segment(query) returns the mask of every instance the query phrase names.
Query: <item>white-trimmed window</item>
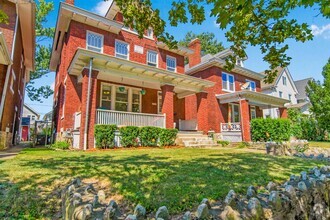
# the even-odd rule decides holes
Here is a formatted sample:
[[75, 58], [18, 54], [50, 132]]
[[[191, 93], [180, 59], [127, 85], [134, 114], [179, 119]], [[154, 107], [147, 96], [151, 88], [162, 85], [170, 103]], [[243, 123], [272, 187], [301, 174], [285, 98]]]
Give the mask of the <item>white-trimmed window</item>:
[[111, 85], [106, 84], [102, 84], [101, 87], [101, 104], [100, 102], [101, 106], [99, 106], [103, 109], [109, 109], [110, 111], [111, 107], [111, 101], [112, 89]]
[[249, 85], [247, 89], [251, 91], [256, 91], [256, 83], [254, 81], [250, 80], [246, 80], [246, 82], [249, 82]]
[[137, 112], [138, 114], [141, 110], [141, 94], [140, 90], [132, 89], [132, 112]]
[[279, 97], [282, 98], [283, 96], [283, 92], [281, 91], [279, 91]]
[[86, 42], [86, 48], [93, 51], [102, 53], [103, 51], [103, 46], [104, 36], [100, 34], [95, 33], [90, 31], [87, 31]]
[[163, 103], [162, 96], [162, 92], [160, 91], [158, 91], [157, 108], [158, 106], [158, 114], [162, 114], [162, 107]]
[[13, 69], [12, 70], [12, 75], [10, 85], [10, 89], [12, 93], [13, 95], [15, 91], [14, 90], [14, 81], [16, 81], [16, 75]]
[[223, 72], [222, 73], [222, 90], [227, 91], [235, 91], [235, 87], [234, 84], [235, 80], [233, 75]]
[[117, 87], [116, 89], [116, 93], [115, 110], [118, 111], [128, 111], [128, 89], [122, 86], [123, 87]]
[[231, 104], [231, 121], [232, 123], [236, 123], [240, 122], [240, 106], [237, 104]]
[[177, 66], [176, 62], [176, 58], [170, 56], [166, 56], [166, 60], [167, 70], [169, 71], [176, 72], [176, 64]]
[[150, 51], [150, 49], [147, 53], [147, 64], [150, 66], [157, 67], [158, 63], [158, 56], [157, 52], [153, 51]]
[[287, 85], [287, 78], [284, 76], [282, 76], [283, 85]]
[[115, 56], [123, 59], [127, 59], [128, 61], [129, 57], [129, 45], [127, 43], [120, 41], [116, 40], [115, 45]]
[[256, 107], [252, 106], [250, 109], [251, 119], [253, 119], [257, 118], [256, 111]]

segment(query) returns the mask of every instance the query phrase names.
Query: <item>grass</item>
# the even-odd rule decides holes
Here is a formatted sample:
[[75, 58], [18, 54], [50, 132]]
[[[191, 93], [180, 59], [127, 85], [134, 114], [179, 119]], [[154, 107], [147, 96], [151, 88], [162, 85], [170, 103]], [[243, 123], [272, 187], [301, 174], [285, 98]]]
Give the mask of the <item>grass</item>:
[[330, 142], [311, 142], [313, 141], [309, 142], [309, 147], [326, 148], [330, 148]]
[[297, 174], [306, 169], [323, 164], [321, 162], [290, 157], [275, 157], [245, 149], [190, 149], [177, 148], [173, 149], [146, 149], [120, 150], [97, 152], [79, 152], [57, 151], [46, 149], [27, 149], [13, 159], [0, 162], [0, 198], [0, 218], [11, 217], [15, 219], [31, 219], [50, 218], [57, 214], [60, 208], [60, 189], [74, 177], [79, 177], [85, 180], [97, 180], [106, 189], [106, 194], [112, 196], [131, 209], [135, 205], [140, 203], [146, 207], [148, 212], [155, 211], [159, 206], [166, 205], [169, 209], [171, 214], [182, 213], [188, 209], [193, 211], [204, 197], [213, 200], [223, 199], [231, 188], [244, 195], [249, 185], [264, 186], [270, 181], [281, 182], [286, 180], [292, 173]]

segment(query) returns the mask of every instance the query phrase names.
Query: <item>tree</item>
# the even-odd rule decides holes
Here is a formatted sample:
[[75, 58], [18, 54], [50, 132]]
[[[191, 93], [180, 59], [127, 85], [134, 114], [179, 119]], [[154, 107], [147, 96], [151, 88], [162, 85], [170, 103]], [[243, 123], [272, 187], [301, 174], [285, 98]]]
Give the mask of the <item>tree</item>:
[[28, 97], [33, 101], [41, 101], [41, 98], [47, 98], [53, 94], [53, 92], [49, 85], [43, 85], [39, 87], [35, 87], [35, 81], [43, 76], [47, 75], [50, 71], [49, 70], [49, 66], [52, 48], [51, 47], [52, 39], [54, 35], [55, 27], [46, 27], [47, 19], [48, 14], [55, 8], [53, 2], [47, 2], [44, 0], [39, 0], [37, 5], [36, 16], [36, 40], [35, 71], [30, 73], [30, 82], [26, 85], [26, 89]]
[[328, 61], [328, 62], [323, 68], [322, 74], [324, 78], [324, 82], [322, 83], [319, 81], [310, 81], [307, 88], [307, 93], [309, 98], [312, 105], [311, 110], [315, 117], [319, 125], [320, 129], [322, 129], [324, 133], [325, 132], [329, 132], [330, 130], [330, 122], [329, 124], [330, 118], [330, 57]]
[[[330, 7], [329, 0], [308, 0], [304, 1], [288, 0], [235, 1], [231, 0], [172, 0], [172, 7], [169, 13], [169, 22], [171, 26], [176, 26], [180, 23], [202, 24], [209, 12], [205, 7], [211, 7], [211, 11], [210, 16], [215, 17], [220, 29], [226, 31], [225, 35], [228, 41], [232, 43], [231, 48], [238, 57], [242, 58], [246, 57], [245, 49], [248, 45], [259, 46], [263, 56], [264, 61], [269, 63], [269, 70], [266, 71], [267, 76], [264, 81], [269, 83], [273, 81], [276, 75], [276, 71], [270, 71], [279, 66], [283, 67], [287, 67], [291, 59], [285, 54], [288, 48], [287, 39], [293, 39], [297, 41], [304, 42], [313, 38], [311, 31], [306, 23], [299, 24], [295, 19], [286, 18], [293, 9], [300, 7], [308, 8], [317, 7], [321, 15], [325, 16], [326, 18], [330, 18]], [[138, 31], [141, 38], [147, 28], [152, 28], [156, 37], [160, 40], [166, 43], [170, 47], [176, 47], [177, 43], [171, 35], [165, 31], [166, 22], [160, 18], [160, 12], [158, 9], [152, 10], [151, 0], [116, 0], [116, 3], [123, 13], [125, 20], [125, 25], [133, 28]], [[227, 61], [227, 66], [229, 70], [234, 67], [236, 56], [231, 56]]]
[[201, 43], [201, 47], [202, 53], [203, 55], [207, 54], [211, 54], [213, 55], [225, 49], [222, 43], [217, 40], [214, 33], [206, 32], [204, 32], [200, 34], [196, 34], [190, 31], [186, 34], [184, 39], [178, 42], [179, 45], [187, 47], [192, 40], [197, 38], [200, 39]]

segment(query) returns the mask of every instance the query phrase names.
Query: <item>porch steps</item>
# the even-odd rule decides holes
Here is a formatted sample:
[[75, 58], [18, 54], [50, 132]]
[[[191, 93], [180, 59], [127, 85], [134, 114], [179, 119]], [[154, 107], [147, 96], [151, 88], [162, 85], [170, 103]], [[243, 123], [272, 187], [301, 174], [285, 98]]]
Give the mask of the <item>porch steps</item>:
[[176, 144], [180, 146], [191, 147], [198, 147], [215, 146], [217, 145], [215, 141], [211, 138], [210, 138], [206, 135], [203, 134], [203, 132], [199, 132], [183, 131], [185, 132], [180, 131], [178, 134], [177, 141], [176, 139]]

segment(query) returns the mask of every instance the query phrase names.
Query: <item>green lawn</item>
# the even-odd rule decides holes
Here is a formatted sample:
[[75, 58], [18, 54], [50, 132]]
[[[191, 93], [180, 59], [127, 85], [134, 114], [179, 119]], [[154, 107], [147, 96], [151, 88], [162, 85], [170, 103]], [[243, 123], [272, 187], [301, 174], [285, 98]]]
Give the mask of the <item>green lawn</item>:
[[311, 147], [326, 148], [330, 148], [330, 142], [311, 142], [313, 141], [309, 142], [309, 146]]
[[180, 149], [154, 149], [120, 150], [97, 152], [74, 152], [54, 151], [46, 149], [32, 149], [24, 151], [14, 159], [4, 161], [0, 161], [0, 188], [3, 194], [6, 188], [6, 196], [0, 195], [4, 199], [0, 199], [0, 219], [9, 216], [16, 218], [48, 218], [55, 215], [59, 209], [60, 188], [74, 177], [80, 177], [84, 180], [95, 181], [106, 190], [107, 195], [113, 196], [116, 200], [130, 208], [139, 203], [145, 206], [148, 211], [153, 211], [165, 204], [169, 209], [171, 214], [181, 213], [188, 209], [193, 211], [204, 197], [212, 200], [223, 199], [230, 189], [245, 194], [248, 185], [263, 186], [270, 181], [281, 182], [286, 180], [292, 173], [297, 174], [302, 171], [317, 165], [322, 165], [321, 162], [288, 157], [276, 157], [264, 155], [262, 151], [257, 153], [246, 149]]

